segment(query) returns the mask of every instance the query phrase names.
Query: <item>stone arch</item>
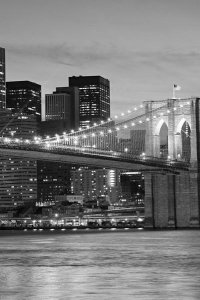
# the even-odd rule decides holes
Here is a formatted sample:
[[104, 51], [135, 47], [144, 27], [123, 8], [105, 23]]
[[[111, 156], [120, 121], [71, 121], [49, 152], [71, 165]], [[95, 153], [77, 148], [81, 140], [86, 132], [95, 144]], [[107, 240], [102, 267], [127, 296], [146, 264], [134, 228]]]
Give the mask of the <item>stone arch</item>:
[[182, 118], [179, 122], [177, 126], [176, 133], [178, 134], [179, 133], [180, 134], [184, 123], [187, 122], [191, 129], [191, 124], [189, 120], [187, 120], [184, 118]]
[[166, 122], [162, 119], [158, 121], [158, 123], [156, 127], [155, 126], [154, 139], [154, 150], [155, 156], [160, 157], [166, 158], [168, 155], [168, 127]]
[[164, 119], [160, 119], [155, 128], [155, 132], [154, 133], [155, 135], [159, 135], [160, 133], [161, 128], [165, 122], [166, 125], [168, 125]]
[[191, 125], [189, 121], [184, 118], [182, 118], [178, 124], [177, 127], [175, 138], [176, 157], [178, 159], [183, 160], [189, 162], [191, 157], [191, 137], [190, 139], [191, 133]]

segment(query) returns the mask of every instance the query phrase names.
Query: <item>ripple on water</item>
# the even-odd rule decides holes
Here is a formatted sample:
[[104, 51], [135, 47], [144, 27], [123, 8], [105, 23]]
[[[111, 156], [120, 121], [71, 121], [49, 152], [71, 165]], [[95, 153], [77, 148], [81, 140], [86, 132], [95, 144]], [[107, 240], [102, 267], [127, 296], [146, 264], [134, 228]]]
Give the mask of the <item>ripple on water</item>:
[[183, 299], [187, 300], [200, 299], [200, 231], [170, 231], [148, 232], [144, 231], [136, 232], [115, 232], [95, 234], [67, 235], [54, 235], [50, 237], [46, 235], [28, 236], [21, 235], [6, 237], [0, 236], [0, 299], [32, 299], [53, 299], [84, 299], [88, 300], [105, 299], [135, 299], [172, 300]]

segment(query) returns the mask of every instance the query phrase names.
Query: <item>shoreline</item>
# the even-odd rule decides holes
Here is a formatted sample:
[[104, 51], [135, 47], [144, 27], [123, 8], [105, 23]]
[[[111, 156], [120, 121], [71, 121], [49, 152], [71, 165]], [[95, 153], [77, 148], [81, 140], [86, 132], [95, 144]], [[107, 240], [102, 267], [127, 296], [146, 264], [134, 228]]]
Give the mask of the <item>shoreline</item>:
[[97, 228], [93, 229], [89, 228], [83, 229], [79, 229], [75, 228], [71, 229], [63, 229], [65, 230], [59, 229], [55, 229], [51, 230], [49, 229], [34, 229], [36, 230], [30, 229], [7, 229], [1, 230], [0, 228], [0, 237], [3, 236], [9, 236], [24, 235], [28, 236], [29, 235], [57, 235], [63, 234], [61, 235], [82, 234], [90, 234], [94, 233], [96, 234], [101, 233], [105, 233], [134, 232], [147, 231], [145, 232], [152, 231], [184, 231], [199, 230], [200, 228], [195, 227], [187, 228], [158, 228], [160, 229], [154, 228], [148, 228], [141, 227], [137, 228]]
[[66, 230], [58, 229], [52, 229], [54, 230], [46, 229], [34, 229], [36, 230], [30, 229], [5, 229], [1, 230], [0, 228], [0, 236], [22, 235], [35, 235], [40, 234], [44, 235], [63, 234], [79, 234], [98, 233], [104, 233], [121, 232], [125, 232], [129, 231], [133, 232], [137, 232], [141, 230], [146, 230], [143, 228], [102, 228], [92, 229], [88, 228], [84, 229], [78, 229], [74, 228], [72, 229], [64, 229]]

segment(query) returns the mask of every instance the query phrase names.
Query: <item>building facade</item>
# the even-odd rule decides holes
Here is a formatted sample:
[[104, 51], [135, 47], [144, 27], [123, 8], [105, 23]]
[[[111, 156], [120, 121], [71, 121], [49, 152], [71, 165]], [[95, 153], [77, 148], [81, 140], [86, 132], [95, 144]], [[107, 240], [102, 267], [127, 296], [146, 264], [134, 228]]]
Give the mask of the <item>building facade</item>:
[[[53, 135], [58, 134], [69, 131], [73, 129], [78, 129], [79, 123], [79, 92], [78, 88], [70, 87], [57, 87], [55, 91], [51, 94], [45, 94], [45, 121], [40, 122], [40, 135], [44, 137]], [[70, 164], [52, 162], [48, 162], [38, 161], [38, 201], [45, 202], [54, 201], [56, 195], [63, 194], [70, 194], [70, 171], [71, 167]]]
[[77, 129], [78, 129], [79, 123], [79, 92], [78, 88], [71, 87], [57, 87], [55, 92], [52, 93], [54, 94], [46, 94], [45, 97], [45, 121], [47, 121], [64, 120], [65, 122], [66, 130]]
[[41, 87], [39, 84], [29, 81], [9, 81], [11, 82], [6, 82], [6, 107], [13, 113], [25, 113], [29, 115], [32, 114], [36, 115], [38, 120], [42, 119], [41, 118]]
[[84, 198], [84, 202], [92, 200], [98, 199], [104, 196], [108, 196], [110, 203], [114, 203], [118, 201], [121, 195], [120, 176], [120, 171], [112, 169], [94, 169], [80, 168], [77, 170], [71, 170], [71, 191], [76, 195], [83, 195]]
[[5, 109], [6, 105], [6, 87], [5, 66], [5, 50], [4, 48], [0, 48], [0, 109]]
[[37, 197], [38, 201], [43, 202], [50, 202], [55, 200], [55, 196], [57, 195], [64, 194], [69, 194], [70, 192], [70, 174], [71, 166], [68, 164], [64, 163], [50, 162], [38, 161], [37, 168], [37, 180], [38, 184]]
[[80, 76], [78, 77], [74, 76], [69, 78], [69, 87], [78, 87], [79, 91], [79, 100], [80, 102], [79, 109], [80, 127], [85, 128], [89, 126], [93, 125], [94, 122], [98, 122], [101, 120], [107, 120], [110, 116], [110, 81], [100, 76]]
[[[35, 201], [37, 198], [37, 162], [34, 160], [30, 160], [20, 157], [5, 157], [1, 156], [0, 163], [0, 207], [11, 207], [15, 205], [22, 204], [26, 202]], [[0, 128], [1, 136], [16, 138], [30, 139], [30, 137], [36, 135], [37, 129], [37, 123], [36, 116], [32, 115], [18, 114], [13, 115], [10, 111], [6, 110], [0, 112]]]

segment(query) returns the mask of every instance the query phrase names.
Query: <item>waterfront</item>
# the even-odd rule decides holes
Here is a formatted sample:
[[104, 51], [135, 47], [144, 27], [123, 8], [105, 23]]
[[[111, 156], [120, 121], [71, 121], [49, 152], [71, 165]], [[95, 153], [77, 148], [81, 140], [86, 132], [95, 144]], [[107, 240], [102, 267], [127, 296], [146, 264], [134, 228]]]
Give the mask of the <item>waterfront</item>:
[[105, 299], [164, 299], [188, 299], [200, 299], [200, 251], [200, 230], [166, 231], [142, 231], [113, 232], [103, 231], [98, 233], [84, 234], [44, 234], [37, 234], [0, 235], [0, 300], [47, 299]]

